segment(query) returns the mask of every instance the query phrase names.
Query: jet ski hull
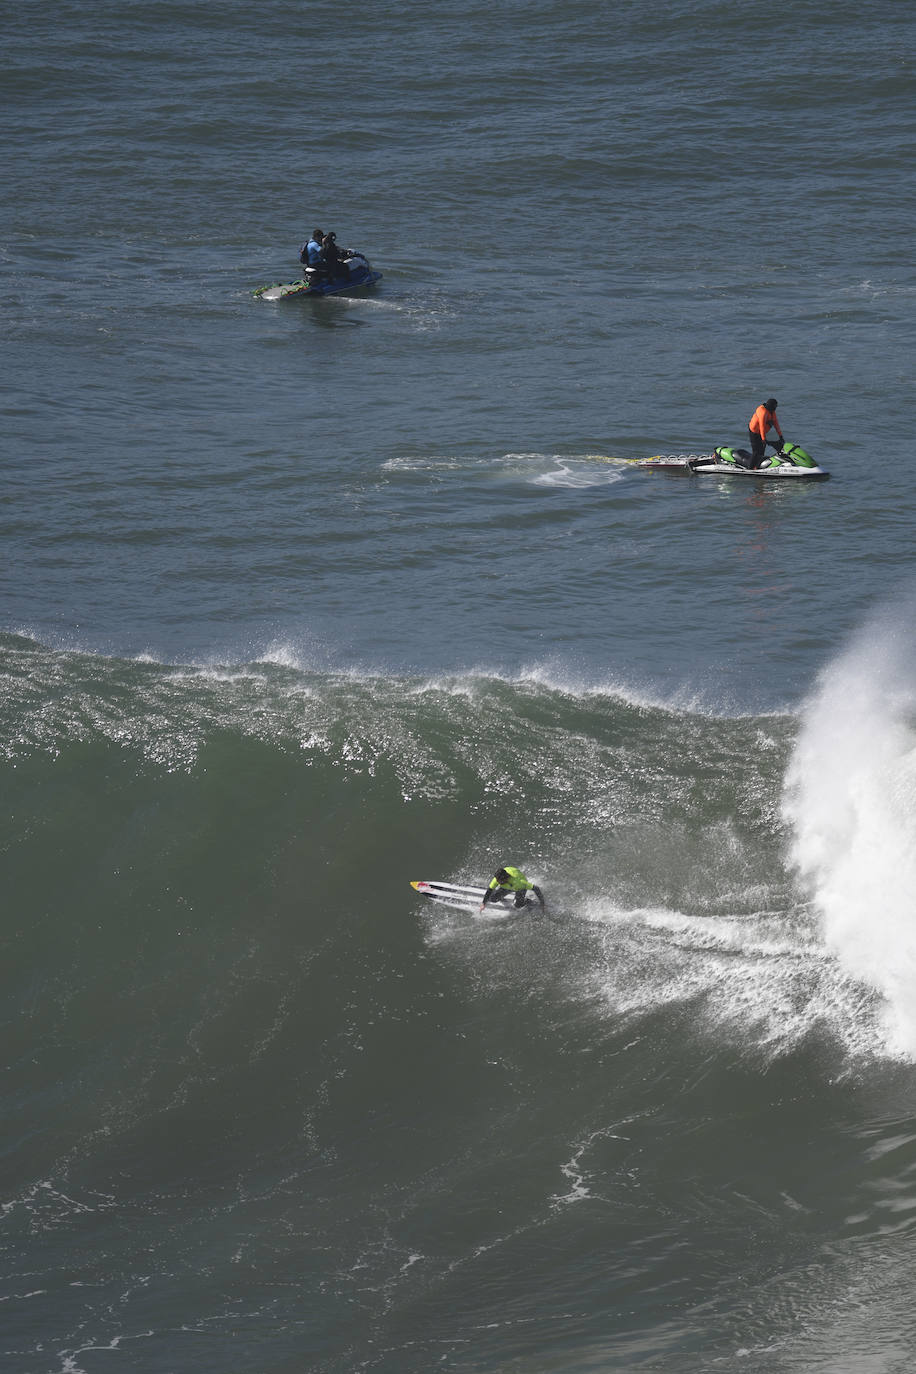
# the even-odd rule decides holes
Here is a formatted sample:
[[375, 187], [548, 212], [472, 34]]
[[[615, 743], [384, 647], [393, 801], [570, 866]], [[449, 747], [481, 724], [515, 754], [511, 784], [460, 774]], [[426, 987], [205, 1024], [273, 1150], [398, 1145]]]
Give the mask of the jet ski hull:
[[800, 467], [790, 464], [781, 464], [767, 468], [749, 469], [733, 463], [712, 461], [708, 463], [702, 462], [694, 464], [693, 471], [697, 476], [707, 473], [767, 480], [824, 480], [830, 477], [830, 473], [818, 466], [810, 467]]
[[368, 261], [361, 255], [355, 254], [341, 263], [347, 268], [347, 276], [330, 279], [312, 269], [306, 269], [302, 279], [288, 283], [277, 283], [257, 288], [252, 293], [256, 298], [273, 301], [300, 296], [314, 296], [346, 293], [357, 288], [369, 287], [381, 280], [383, 274], [372, 269]]

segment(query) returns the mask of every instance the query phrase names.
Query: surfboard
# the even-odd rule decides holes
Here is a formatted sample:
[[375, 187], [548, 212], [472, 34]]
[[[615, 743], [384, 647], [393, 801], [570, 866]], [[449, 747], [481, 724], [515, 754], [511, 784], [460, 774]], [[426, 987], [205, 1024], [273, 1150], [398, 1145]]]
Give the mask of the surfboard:
[[662, 455], [656, 455], [649, 459], [638, 457], [633, 457], [593, 454], [584, 455], [569, 455], [569, 461], [590, 461], [620, 464], [642, 464], [648, 462], [655, 464], [664, 460]]
[[652, 457], [627, 459], [628, 462], [637, 467], [673, 470], [684, 470], [691, 472], [687, 456], [672, 455], [668, 456], [658, 455]]
[[[482, 887], [468, 886], [436, 881], [411, 880], [411, 886], [420, 894], [439, 904], [466, 911], [478, 915], [486, 890]], [[484, 914], [505, 915], [513, 911], [526, 909], [514, 907], [514, 894], [510, 893], [505, 895], [497, 901], [488, 903]]]

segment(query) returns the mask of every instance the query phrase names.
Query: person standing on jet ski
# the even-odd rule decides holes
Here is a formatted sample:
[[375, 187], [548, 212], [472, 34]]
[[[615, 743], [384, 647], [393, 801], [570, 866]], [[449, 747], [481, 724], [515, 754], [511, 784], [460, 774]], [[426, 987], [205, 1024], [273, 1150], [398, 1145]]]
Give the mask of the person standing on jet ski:
[[[775, 413], [778, 403], [775, 398], [770, 398], [757, 406], [749, 422], [748, 429], [752, 453], [752, 467], [758, 468], [764, 459], [766, 445], [768, 441], [778, 452], [782, 451], [784, 441], [781, 429]], [[774, 427], [779, 436], [779, 440], [767, 439], [767, 432]]]

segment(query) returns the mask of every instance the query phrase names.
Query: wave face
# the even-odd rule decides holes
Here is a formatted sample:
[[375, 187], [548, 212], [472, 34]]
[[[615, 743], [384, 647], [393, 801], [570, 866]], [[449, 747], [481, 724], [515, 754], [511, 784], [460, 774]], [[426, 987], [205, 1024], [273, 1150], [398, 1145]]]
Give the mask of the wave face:
[[[7, 1019], [6, 1253], [21, 1293], [7, 1346], [28, 1369], [50, 1331], [64, 1369], [97, 1369], [96, 1351], [128, 1347], [136, 1369], [169, 1368], [177, 1324], [209, 1342], [202, 1366], [288, 1368], [303, 1356], [316, 1371], [423, 1369], [444, 1353], [456, 1368], [594, 1369], [607, 1360], [698, 1368], [777, 1328], [800, 1360], [820, 1302], [838, 1302], [862, 1258], [825, 1269], [817, 1238], [886, 1237], [885, 1263], [907, 1230], [911, 1133], [899, 1116], [900, 1079], [915, 1054], [903, 1015], [906, 967], [894, 975], [893, 942], [903, 936], [909, 772], [906, 683], [895, 655], [855, 649], [835, 666], [800, 724], [790, 714], [724, 719], [609, 687], [464, 674], [441, 679], [314, 672], [286, 657], [232, 666], [178, 666], [54, 650], [17, 635], [0, 640], [7, 838], [2, 980]], [[480, 882], [503, 861], [517, 861], [548, 893], [548, 915], [486, 921], [421, 902], [410, 878]], [[752, 1302], [744, 1281], [749, 1236], [762, 1286]], [[856, 1119], [864, 1084], [874, 1102], [867, 1127]], [[855, 927], [864, 901], [870, 918], [871, 945]]]

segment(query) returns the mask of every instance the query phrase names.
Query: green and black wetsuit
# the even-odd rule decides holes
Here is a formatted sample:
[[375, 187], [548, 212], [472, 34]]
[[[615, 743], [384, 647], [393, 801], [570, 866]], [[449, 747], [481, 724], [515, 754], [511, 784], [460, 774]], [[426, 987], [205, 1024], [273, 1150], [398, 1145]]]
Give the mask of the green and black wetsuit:
[[[515, 907], [520, 908], [526, 906], [526, 895], [529, 889], [535, 894], [541, 907], [544, 908], [545, 902], [541, 890], [535, 885], [516, 867], [506, 866], [499, 870], [497, 875], [492, 878], [483, 899], [483, 905], [493, 901], [497, 901], [508, 892], [515, 892]], [[499, 875], [505, 875], [502, 880]]]

